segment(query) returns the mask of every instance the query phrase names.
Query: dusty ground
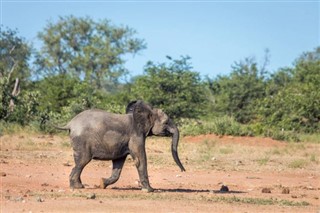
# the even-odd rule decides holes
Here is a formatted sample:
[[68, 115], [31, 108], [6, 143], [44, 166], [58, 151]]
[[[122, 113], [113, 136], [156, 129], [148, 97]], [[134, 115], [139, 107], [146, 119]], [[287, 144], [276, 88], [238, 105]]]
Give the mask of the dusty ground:
[[[179, 146], [180, 158], [188, 172], [181, 173], [171, 157], [169, 139], [153, 138], [147, 141], [148, 166], [151, 185], [157, 190], [153, 193], [146, 193], [139, 189], [138, 175], [132, 160], [128, 158], [119, 181], [111, 187], [104, 189], [97, 188], [101, 177], [109, 177], [111, 170], [111, 162], [93, 161], [85, 168], [81, 178], [87, 188], [79, 190], [70, 190], [68, 186], [68, 177], [73, 165], [72, 150], [67, 136], [53, 136], [22, 133], [13, 135], [5, 135], [1, 137], [0, 169], [1, 187], [1, 212], [319, 212], [320, 181], [319, 158], [319, 152], [320, 144], [304, 143], [292, 143], [280, 142], [264, 138], [253, 138], [219, 137], [211, 135], [183, 138]], [[226, 193], [220, 190], [223, 184], [230, 190]]]

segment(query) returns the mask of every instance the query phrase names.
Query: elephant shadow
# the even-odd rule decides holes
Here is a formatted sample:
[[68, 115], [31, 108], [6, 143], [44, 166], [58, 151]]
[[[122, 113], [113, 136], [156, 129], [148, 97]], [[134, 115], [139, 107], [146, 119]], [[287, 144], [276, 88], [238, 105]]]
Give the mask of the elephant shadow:
[[169, 192], [192, 193], [210, 193], [217, 194], [221, 193], [222, 194], [234, 194], [247, 193], [243, 191], [230, 190], [230, 191], [211, 190], [207, 189], [190, 189], [178, 188], [176, 189], [159, 189], [159, 192]]
[[[204, 193], [223, 194], [239, 194], [246, 193], [248, 192], [242, 191], [233, 190], [225, 191], [218, 190], [200, 189], [195, 189], [181, 188], [167, 189], [155, 188], [155, 191], [152, 193], [160, 193], [164, 192], [171, 193]], [[113, 190], [126, 191], [136, 191], [141, 190], [141, 188], [135, 187], [126, 187], [122, 188], [118, 187], [112, 187]]]

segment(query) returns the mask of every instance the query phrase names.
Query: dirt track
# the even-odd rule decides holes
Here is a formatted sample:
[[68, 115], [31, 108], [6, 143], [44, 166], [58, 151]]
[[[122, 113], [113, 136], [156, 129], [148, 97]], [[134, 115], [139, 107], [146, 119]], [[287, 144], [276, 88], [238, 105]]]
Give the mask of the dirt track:
[[[6, 135], [1, 137], [0, 173], [1, 177], [1, 212], [319, 212], [320, 181], [319, 158], [315, 154], [319, 153], [320, 144], [292, 144], [259, 138], [243, 138], [207, 136], [189, 137], [182, 139], [179, 149], [180, 157], [188, 172], [181, 173], [174, 163], [169, 149], [170, 141], [158, 138], [149, 140], [147, 146], [148, 166], [151, 185], [157, 190], [153, 193], [146, 193], [139, 189], [138, 175], [131, 158], [127, 160], [119, 181], [111, 187], [106, 189], [97, 188], [101, 177], [108, 177], [111, 171], [111, 162], [92, 161], [85, 169], [82, 175], [82, 180], [87, 188], [79, 190], [70, 190], [68, 186], [68, 177], [73, 165], [72, 151], [68, 144], [68, 138], [64, 136], [26, 135]], [[228, 186], [229, 192], [220, 191], [222, 185]]]

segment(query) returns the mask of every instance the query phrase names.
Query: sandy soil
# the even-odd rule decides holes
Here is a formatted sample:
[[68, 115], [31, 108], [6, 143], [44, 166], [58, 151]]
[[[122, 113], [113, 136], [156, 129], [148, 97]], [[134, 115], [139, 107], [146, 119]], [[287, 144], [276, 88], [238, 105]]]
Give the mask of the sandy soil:
[[[319, 152], [320, 144], [293, 144], [262, 138], [219, 137], [212, 135], [182, 138], [179, 149], [180, 157], [188, 172], [180, 172], [178, 167], [173, 162], [170, 151], [170, 140], [158, 138], [150, 139], [147, 146], [148, 164], [150, 183], [157, 190], [152, 193], [147, 193], [140, 190], [137, 171], [131, 158], [127, 160], [119, 181], [106, 189], [100, 189], [98, 185], [101, 177], [109, 177], [111, 170], [111, 162], [93, 161], [84, 169], [82, 180], [87, 188], [79, 190], [73, 190], [69, 189], [68, 177], [73, 165], [72, 149], [69, 145], [67, 136], [54, 136], [21, 134], [17, 135], [5, 135], [1, 137], [0, 171], [1, 185], [1, 212], [320, 212], [320, 189]], [[228, 187], [229, 191], [221, 190], [223, 185]]]

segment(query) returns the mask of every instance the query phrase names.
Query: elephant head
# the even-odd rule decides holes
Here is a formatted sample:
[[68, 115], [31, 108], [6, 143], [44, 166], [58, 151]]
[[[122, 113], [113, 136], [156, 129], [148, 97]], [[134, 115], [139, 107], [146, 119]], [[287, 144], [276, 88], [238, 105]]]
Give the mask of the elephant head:
[[172, 143], [171, 147], [172, 155], [177, 165], [180, 167], [181, 171], [186, 171], [182, 164], [178, 156], [177, 147], [178, 149], [179, 135], [179, 131], [177, 127], [174, 123], [168, 116], [167, 114], [160, 109], [153, 108], [149, 105], [139, 100], [140, 101], [133, 101], [129, 103], [126, 109], [126, 113], [128, 114], [132, 113], [135, 125], [135, 127], [137, 130], [145, 135], [145, 137], [154, 135], [155, 136], [161, 136], [172, 137]]

